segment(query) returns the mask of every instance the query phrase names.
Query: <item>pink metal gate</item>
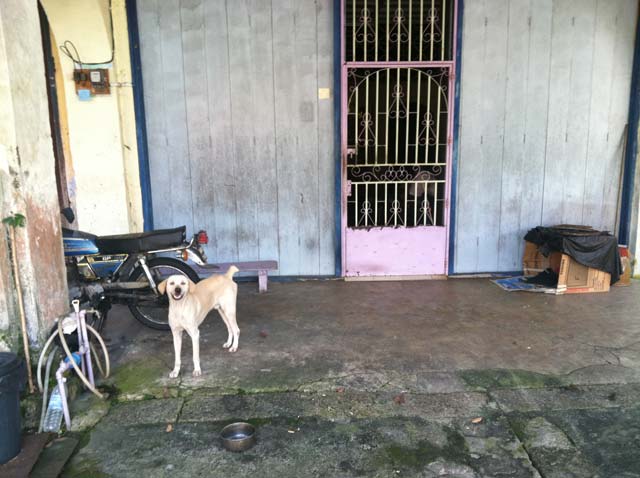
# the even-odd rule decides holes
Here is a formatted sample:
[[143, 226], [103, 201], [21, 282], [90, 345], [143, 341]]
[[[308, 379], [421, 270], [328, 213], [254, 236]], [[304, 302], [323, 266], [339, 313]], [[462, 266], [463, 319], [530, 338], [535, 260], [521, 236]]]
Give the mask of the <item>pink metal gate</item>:
[[343, 271], [345, 276], [414, 276], [447, 274], [450, 177], [449, 171], [452, 151], [453, 107], [455, 77], [456, 0], [342, 0], [342, 184]]

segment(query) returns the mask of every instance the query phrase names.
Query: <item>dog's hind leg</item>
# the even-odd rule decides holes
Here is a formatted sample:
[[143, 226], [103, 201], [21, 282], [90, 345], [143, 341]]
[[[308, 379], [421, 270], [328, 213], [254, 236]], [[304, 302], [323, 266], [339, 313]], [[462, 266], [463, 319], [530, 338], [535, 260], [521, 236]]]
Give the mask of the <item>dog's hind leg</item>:
[[229, 346], [229, 352], [233, 352], [237, 351], [239, 339], [239, 335], [240, 331], [237, 325], [235, 305], [229, 306], [226, 310], [221, 307], [219, 310], [225, 321], [229, 330], [231, 342]]
[[227, 341], [223, 344], [223, 348], [228, 348], [232, 345], [233, 339], [232, 329], [231, 329], [226, 316], [224, 313], [222, 308], [218, 308], [218, 310], [219, 314], [225, 325], [227, 329], [228, 335]]
[[174, 369], [170, 373], [170, 378], [177, 378], [179, 374], [181, 366], [181, 353], [182, 337], [183, 329], [172, 329], [174, 349], [175, 358], [174, 361]]

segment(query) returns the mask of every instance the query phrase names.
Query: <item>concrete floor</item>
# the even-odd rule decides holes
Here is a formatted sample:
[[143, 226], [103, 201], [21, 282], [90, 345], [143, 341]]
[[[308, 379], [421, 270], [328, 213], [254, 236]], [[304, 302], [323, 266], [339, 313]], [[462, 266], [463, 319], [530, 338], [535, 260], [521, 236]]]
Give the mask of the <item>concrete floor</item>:
[[[255, 284], [240, 284], [238, 307], [241, 346], [234, 355], [222, 349], [227, 331], [217, 314], [210, 315], [201, 328], [202, 377], [192, 378], [191, 346], [185, 335], [181, 378], [169, 379], [173, 358], [171, 335], [144, 328], [123, 308], [113, 310], [105, 330], [115, 364], [111, 405], [90, 406], [91, 400], [79, 399], [74, 428], [86, 435], [86, 446], [75, 455], [64, 476], [136, 476], [143, 469], [160, 476], [214, 476], [245, 471], [262, 476], [518, 476], [591, 476], [640, 477], [640, 460], [624, 444], [640, 445], [640, 333], [638, 283], [603, 294], [561, 296], [503, 291], [486, 279], [453, 279], [446, 281], [410, 282], [368, 282], [312, 281], [270, 285], [269, 294], [257, 294]], [[231, 419], [254, 420], [259, 426], [260, 444], [250, 452], [233, 456], [221, 450], [214, 431]]]

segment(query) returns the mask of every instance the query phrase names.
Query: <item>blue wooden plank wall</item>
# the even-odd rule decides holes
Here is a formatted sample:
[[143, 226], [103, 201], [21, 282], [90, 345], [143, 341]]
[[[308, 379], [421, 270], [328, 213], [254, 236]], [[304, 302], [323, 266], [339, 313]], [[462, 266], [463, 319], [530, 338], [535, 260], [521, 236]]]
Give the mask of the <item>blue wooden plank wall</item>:
[[335, 200], [335, 168], [333, 98], [318, 99], [318, 88], [333, 88], [333, 0], [137, 0], [155, 227], [160, 228], [186, 224], [190, 232], [205, 228], [212, 239], [207, 251], [210, 261], [279, 260], [282, 275], [332, 275], [335, 270], [334, 206]]
[[454, 267], [457, 273], [520, 270], [524, 234], [532, 226], [564, 223], [585, 224], [612, 231], [616, 230], [619, 191], [638, 5], [637, 0], [473, 0], [464, 3], [459, 156]]

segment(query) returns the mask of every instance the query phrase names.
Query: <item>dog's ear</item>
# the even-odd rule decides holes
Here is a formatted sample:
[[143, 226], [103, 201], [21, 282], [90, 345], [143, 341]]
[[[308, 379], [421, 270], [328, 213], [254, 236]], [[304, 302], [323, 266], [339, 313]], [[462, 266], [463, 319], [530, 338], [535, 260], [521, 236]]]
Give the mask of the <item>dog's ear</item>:
[[197, 284], [192, 281], [193, 280], [187, 279], [189, 284], [189, 293], [194, 293], [197, 286]]
[[163, 295], [165, 294], [166, 290], [167, 280], [164, 280], [157, 285], [157, 289], [160, 294]]

